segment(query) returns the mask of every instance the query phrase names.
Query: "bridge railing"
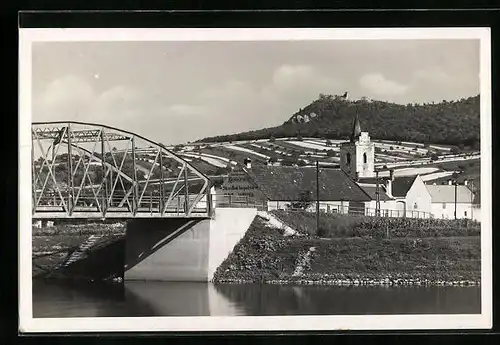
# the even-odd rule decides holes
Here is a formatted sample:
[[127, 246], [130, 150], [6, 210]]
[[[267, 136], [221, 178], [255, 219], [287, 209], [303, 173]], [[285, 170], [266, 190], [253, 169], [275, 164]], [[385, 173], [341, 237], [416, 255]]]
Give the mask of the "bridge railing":
[[[189, 195], [186, 204], [186, 199], [184, 195], [178, 195], [172, 199], [164, 209], [163, 213], [167, 215], [170, 214], [180, 215], [186, 213], [192, 203], [196, 201], [198, 195]], [[162, 207], [165, 201], [158, 195], [151, 193], [143, 198], [136, 208], [136, 212], [141, 213], [155, 213], [162, 212]], [[65, 212], [64, 203], [53, 196], [48, 197], [41, 197], [37, 212]], [[96, 203], [95, 198], [88, 196], [81, 196], [73, 206], [73, 212], [101, 212], [100, 205]], [[131, 206], [131, 203], [123, 203], [123, 197], [116, 196], [107, 200], [105, 207], [107, 213], [119, 212], [121, 213], [134, 211]], [[206, 197], [196, 202], [196, 205], [192, 208], [191, 212], [196, 214], [203, 213], [209, 213], [210, 207]]]

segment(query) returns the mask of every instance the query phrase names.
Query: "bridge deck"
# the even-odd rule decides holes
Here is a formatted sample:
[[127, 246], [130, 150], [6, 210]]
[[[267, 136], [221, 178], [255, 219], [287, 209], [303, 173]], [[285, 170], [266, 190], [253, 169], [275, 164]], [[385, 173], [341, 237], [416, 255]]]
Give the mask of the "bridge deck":
[[164, 213], [163, 215], [159, 213], [154, 213], [139, 212], [133, 215], [129, 212], [111, 212], [107, 213], [103, 216], [102, 212], [75, 212], [70, 216], [64, 213], [58, 212], [41, 212], [35, 213], [32, 217], [34, 220], [39, 219], [100, 219], [105, 218], [122, 219], [145, 218], [211, 218], [206, 212], [199, 213], [197, 212], [193, 212], [188, 215], [184, 213]]

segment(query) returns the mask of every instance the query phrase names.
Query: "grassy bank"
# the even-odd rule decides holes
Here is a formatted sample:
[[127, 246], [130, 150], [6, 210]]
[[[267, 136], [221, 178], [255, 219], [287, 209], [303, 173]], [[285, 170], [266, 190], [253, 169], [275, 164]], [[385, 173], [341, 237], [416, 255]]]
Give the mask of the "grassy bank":
[[[465, 219], [454, 220], [432, 219], [400, 218], [373, 217], [322, 213], [320, 216], [319, 228], [321, 237], [334, 238], [360, 237], [379, 238], [407, 237], [420, 238], [430, 237], [471, 236], [479, 236], [480, 232], [480, 223]], [[311, 235], [317, 235], [316, 214], [311, 212], [295, 212], [281, 210], [271, 211], [274, 215], [294, 229], [303, 233]]]
[[[431, 236], [417, 237], [418, 231], [394, 231], [400, 235], [387, 238], [380, 236], [369, 236], [357, 230], [343, 232], [331, 230], [330, 238], [321, 238], [313, 236], [283, 236], [281, 230], [267, 227], [263, 219], [257, 216], [246, 234], [215, 273], [214, 282], [218, 283], [229, 282], [330, 284], [343, 285], [414, 284], [418, 285], [433, 284], [447, 285], [454, 284], [466, 285], [480, 283], [480, 237], [469, 232], [462, 236]], [[423, 234], [436, 232], [429, 230]], [[450, 230], [448, 234], [458, 233]]]

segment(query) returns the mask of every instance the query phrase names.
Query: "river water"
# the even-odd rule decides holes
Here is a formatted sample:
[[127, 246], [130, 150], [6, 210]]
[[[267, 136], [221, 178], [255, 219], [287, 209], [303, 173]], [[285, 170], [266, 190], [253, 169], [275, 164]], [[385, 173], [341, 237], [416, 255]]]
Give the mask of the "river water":
[[157, 316], [230, 316], [245, 315], [249, 316], [292, 315], [355, 315], [378, 314], [480, 314], [480, 287], [350, 287], [241, 284], [242, 285], [228, 284], [216, 285], [207, 283], [161, 282], [127, 282], [123, 284], [106, 285], [100, 284], [72, 284], [56, 282], [33, 281], [33, 318], [56, 317], [134, 317]]

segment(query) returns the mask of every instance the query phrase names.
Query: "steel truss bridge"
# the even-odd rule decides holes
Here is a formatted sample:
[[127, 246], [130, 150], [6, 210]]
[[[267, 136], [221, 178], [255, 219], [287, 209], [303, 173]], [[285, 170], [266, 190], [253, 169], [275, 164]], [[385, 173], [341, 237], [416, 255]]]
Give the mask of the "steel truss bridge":
[[[133, 133], [104, 125], [79, 122], [32, 122], [32, 194], [33, 204], [32, 211], [33, 219], [84, 218], [164, 218], [177, 217], [194, 218], [198, 217], [207, 218], [212, 215], [212, 203], [209, 178], [188, 163], [160, 144]], [[148, 160], [142, 159], [147, 154]]]

